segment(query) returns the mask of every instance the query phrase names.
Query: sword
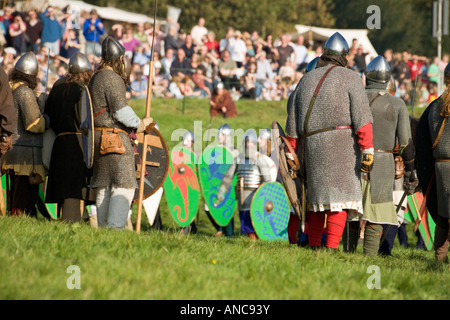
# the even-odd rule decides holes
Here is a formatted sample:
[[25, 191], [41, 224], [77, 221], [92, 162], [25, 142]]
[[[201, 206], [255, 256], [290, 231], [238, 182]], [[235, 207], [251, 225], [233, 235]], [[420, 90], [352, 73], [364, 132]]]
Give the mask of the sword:
[[[148, 134], [144, 134], [143, 145], [142, 159], [142, 163], [140, 175], [140, 181], [138, 203], [137, 216], [136, 227], [136, 231], [139, 235], [141, 226], [142, 212], [144, 193], [145, 178], [147, 158], [147, 147], [149, 143]], [[146, 110], [146, 118], [150, 117], [152, 92], [153, 82], [154, 57], [156, 26], [157, 0], [154, 0], [154, 25], [152, 46], [151, 53], [151, 57], [149, 63], [149, 80], [147, 93]]]

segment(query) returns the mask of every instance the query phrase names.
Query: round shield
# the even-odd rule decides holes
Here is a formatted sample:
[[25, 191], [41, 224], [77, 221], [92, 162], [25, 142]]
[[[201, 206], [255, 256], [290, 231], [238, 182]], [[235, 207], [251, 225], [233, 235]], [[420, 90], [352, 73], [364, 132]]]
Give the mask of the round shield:
[[[147, 137], [147, 152], [146, 171], [144, 181], [144, 200], [151, 196], [161, 187], [162, 187], [167, 175], [169, 166], [169, 154], [166, 142], [158, 130], [153, 126]], [[137, 172], [140, 173], [141, 171], [143, 149], [144, 137], [144, 132], [136, 135], [137, 136], [135, 150], [139, 159], [139, 163]], [[139, 189], [137, 189], [132, 203], [138, 202], [139, 196]], [[138, 187], [140, 184], [140, 174], [137, 175], [138, 183]]]
[[164, 183], [164, 191], [171, 215], [180, 227], [187, 227], [193, 222], [197, 213], [200, 199], [200, 188], [197, 176], [197, 170], [196, 168], [197, 158], [195, 154], [186, 148], [174, 148], [170, 154], [170, 163], [167, 178]]
[[279, 182], [269, 182], [264, 184], [258, 189], [253, 198], [252, 201], [250, 213], [253, 226], [258, 237], [263, 240], [273, 241], [277, 240], [288, 241], [288, 228], [290, 213], [290, 207], [288, 198], [284, 188]]
[[224, 146], [217, 145], [208, 147], [204, 151], [200, 162], [198, 166], [199, 178], [204, 198], [211, 215], [217, 224], [224, 227], [230, 223], [237, 206], [235, 188], [237, 184], [237, 176], [235, 175], [232, 184], [221, 203], [216, 206], [218, 191], [226, 172], [234, 160], [232, 152]]
[[82, 147], [84, 159], [85, 164], [88, 169], [92, 168], [93, 164], [94, 156], [94, 121], [92, 105], [91, 97], [88, 88], [84, 87], [81, 100], [81, 122], [80, 127], [82, 135]]

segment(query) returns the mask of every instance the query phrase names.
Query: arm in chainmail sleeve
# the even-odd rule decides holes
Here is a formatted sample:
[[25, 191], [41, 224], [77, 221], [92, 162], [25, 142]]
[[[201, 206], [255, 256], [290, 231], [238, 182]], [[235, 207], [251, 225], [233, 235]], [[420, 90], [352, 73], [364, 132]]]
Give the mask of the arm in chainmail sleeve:
[[41, 112], [34, 93], [31, 89], [27, 87], [23, 87], [15, 90], [21, 90], [20, 94], [22, 97], [19, 107], [21, 111], [23, 123], [26, 130], [32, 133], [41, 133], [45, 132], [47, 125], [48, 121], [44, 115]]
[[17, 125], [17, 114], [15, 108], [11, 90], [8, 83], [8, 78], [6, 74], [2, 68], [0, 71], [0, 126], [1, 132], [10, 135], [14, 133], [16, 129]]
[[412, 138], [411, 131], [411, 127], [409, 115], [408, 111], [403, 101], [401, 101], [402, 106], [400, 109], [398, 116], [397, 135], [399, 147], [399, 153], [402, 157], [405, 165], [405, 171], [408, 172], [415, 170], [415, 147]]

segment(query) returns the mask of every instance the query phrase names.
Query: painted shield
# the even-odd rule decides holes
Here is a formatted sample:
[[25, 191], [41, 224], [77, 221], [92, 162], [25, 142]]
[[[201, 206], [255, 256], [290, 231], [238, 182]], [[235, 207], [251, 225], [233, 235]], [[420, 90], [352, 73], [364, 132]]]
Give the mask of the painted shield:
[[163, 193], [163, 187], [161, 187], [151, 196], [143, 201], [143, 206], [144, 208], [150, 225], [153, 226], [159, 207], [160, 203]]
[[[435, 232], [436, 225], [429, 211], [427, 211], [419, 226], [418, 230], [423, 240], [425, 246], [428, 251], [432, 250], [433, 248]], [[411, 196], [407, 196], [407, 204], [408, 202], [407, 212], [405, 212], [405, 219], [413, 224], [417, 218], [421, 208], [424, 196], [420, 191]]]
[[279, 182], [269, 182], [264, 184], [258, 189], [253, 198], [250, 211], [252, 223], [256, 233], [260, 239], [270, 241], [288, 241], [288, 228], [290, 213], [290, 203], [284, 188]]
[[164, 191], [171, 215], [180, 227], [188, 227], [194, 220], [198, 210], [200, 198], [200, 188], [197, 173], [197, 166], [196, 168], [197, 159], [195, 154], [186, 148], [174, 148], [170, 154], [170, 164], [167, 178], [164, 183]]
[[80, 127], [82, 135], [82, 147], [85, 165], [90, 169], [93, 166], [94, 154], [94, 121], [91, 98], [87, 87], [84, 87], [81, 100], [81, 122]]
[[286, 139], [284, 131], [278, 122], [274, 121], [272, 126], [273, 132], [273, 140], [276, 157], [279, 166], [279, 170], [282, 183], [286, 190], [290, 202], [293, 208], [295, 213], [300, 219], [303, 227], [305, 223], [305, 219], [302, 207], [306, 205], [301, 195], [305, 193], [302, 190], [302, 184], [299, 176], [294, 176], [290, 170], [287, 162], [286, 153], [288, 150], [289, 143]]
[[232, 184], [229, 190], [225, 195], [223, 200], [216, 208], [217, 197], [218, 191], [226, 172], [233, 162], [233, 155], [231, 151], [225, 147], [216, 145], [218, 146], [211, 146], [206, 148], [202, 154], [202, 158], [198, 166], [199, 178], [205, 202], [209, 210], [212, 217], [219, 226], [227, 226], [230, 222], [233, 216], [237, 206], [235, 188], [237, 184], [237, 176], [234, 177]]
[[54, 203], [45, 203], [45, 197], [48, 178], [46, 178], [46, 182], [40, 185], [39, 188], [39, 199], [41, 203], [37, 206], [42, 215], [46, 216], [50, 216], [51, 218], [55, 220], [59, 219], [58, 214], [58, 205]]
[[[148, 134], [147, 156], [146, 171], [144, 189], [144, 200], [153, 195], [156, 191], [162, 187], [167, 175], [169, 167], [169, 154], [166, 142], [158, 130], [154, 126]], [[136, 134], [135, 145], [135, 152], [137, 157], [139, 158], [138, 163], [139, 163], [137, 172], [138, 186], [140, 185], [140, 176], [142, 160], [144, 137], [144, 133]], [[134, 198], [133, 203], [137, 202], [139, 197], [139, 189], [137, 189]]]

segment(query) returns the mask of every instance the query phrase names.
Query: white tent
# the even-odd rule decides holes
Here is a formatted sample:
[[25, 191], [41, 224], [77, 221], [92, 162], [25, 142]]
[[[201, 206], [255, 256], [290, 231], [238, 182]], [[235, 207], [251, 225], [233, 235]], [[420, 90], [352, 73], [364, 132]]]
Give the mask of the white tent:
[[325, 41], [336, 32], [339, 32], [346, 40], [350, 47], [353, 39], [358, 39], [358, 44], [362, 45], [365, 51], [369, 53], [367, 57], [368, 61], [377, 56], [377, 52], [372, 45], [368, 37], [368, 30], [364, 29], [338, 29], [324, 28], [302, 25], [297, 25], [295, 26], [297, 33], [303, 35], [307, 39], [311, 32], [312, 39], [315, 41]]

